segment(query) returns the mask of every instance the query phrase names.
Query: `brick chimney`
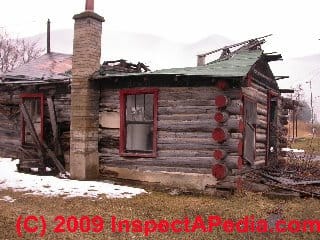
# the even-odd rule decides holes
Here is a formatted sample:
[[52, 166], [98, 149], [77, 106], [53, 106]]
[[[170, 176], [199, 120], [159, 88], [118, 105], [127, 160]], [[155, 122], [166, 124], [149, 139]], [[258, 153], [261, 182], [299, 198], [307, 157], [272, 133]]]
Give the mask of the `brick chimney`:
[[74, 29], [73, 54], [72, 71], [71, 102], [70, 152], [70, 170], [71, 178], [80, 180], [93, 179], [98, 177], [99, 171], [98, 140], [98, 130], [99, 124], [98, 119], [99, 107], [99, 89], [93, 82], [89, 80], [91, 74], [98, 70], [100, 66], [101, 46], [102, 22], [104, 22], [104, 18], [93, 12], [94, 0], [86, 0], [86, 10], [83, 12], [74, 16], [73, 19], [75, 20]]

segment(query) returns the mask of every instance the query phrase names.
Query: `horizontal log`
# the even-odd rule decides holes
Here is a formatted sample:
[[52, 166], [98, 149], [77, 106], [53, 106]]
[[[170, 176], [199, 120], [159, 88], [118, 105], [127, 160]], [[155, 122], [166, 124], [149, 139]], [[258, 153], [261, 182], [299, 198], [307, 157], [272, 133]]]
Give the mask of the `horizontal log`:
[[[211, 174], [211, 168], [205, 168], [189, 167], [191, 166], [185, 167], [180, 167], [160, 166], [139, 166], [129, 165], [131, 166], [126, 166], [127, 169], [132, 169], [140, 171], [157, 172], [170, 172], [189, 173], [207, 174]], [[109, 166], [102, 161], [100, 161], [100, 173], [103, 175], [107, 175], [105, 176], [110, 177], [112, 173], [111, 174], [109, 170], [108, 172], [108, 167], [112, 167], [113, 166]], [[117, 175], [113, 176], [117, 178]]]
[[158, 150], [213, 150], [215, 146], [213, 143], [209, 144], [204, 144], [193, 142], [195, 143], [186, 143], [176, 142], [174, 143], [168, 143], [170, 144], [164, 143], [159, 143], [157, 144]]
[[263, 93], [266, 94], [268, 93], [268, 90], [264, 87], [255, 82], [255, 81], [254, 79], [251, 83], [251, 86], [258, 91]]
[[226, 152], [230, 154], [231, 153], [236, 153], [240, 155], [244, 154], [243, 153], [243, 140], [239, 139], [233, 139], [231, 138], [221, 144], [220, 145], [220, 149], [222, 149], [226, 151]]
[[258, 160], [260, 161], [256, 161], [252, 164], [256, 167], [259, 168], [265, 166], [266, 162], [265, 164], [265, 160]]
[[119, 156], [119, 148], [106, 148], [100, 147], [99, 150], [99, 154], [102, 156], [110, 156], [115, 157]]
[[267, 138], [266, 134], [256, 133], [256, 141], [259, 142], [266, 142]]
[[232, 100], [229, 105], [225, 108], [225, 112], [226, 110], [229, 114], [238, 115], [243, 115], [243, 104], [241, 100]]
[[184, 138], [188, 139], [193, 138], [206, 139], [210, 139], [212, 142], [211, 132], [178, 132], [172, 131], [158, 130], [157, 135], [158, 133], [158, 137], [159, 141], [161, 139], [170, 138], [179, 139], [183, 140]]
[[99, 132], [99, 136], [107, 136], [120, 137], [120, 130], [118, 129], [113, 129], [101, 128], [101, 127], [100, 125]]
[[99, 148], [104, 148], [102, 147], [111, 148], [109, 147], [114, 148], [118, 148], [119, 146], [119, 138], [115, 137], [115, 138], [111, 136], [104, 136], [100, 138], [99, 139], [99, 143], [98, 141]]
[[108, 112], [106, 111], [114, 111], [119, 112], [120, 106], [120, 102], [111, 103], [101, 102], [99, 104], [99, 110], [100, 112], [104, 111]]
[[158, 118], [159, 121], [168, 120], [176, 120], [177, 122], [180, 121], [190, 121], [205, 120], [209, 120], [214, 118], [214, 114], [209, 114], [203, 113], [205, 114], [196, 114], [198, 115], [192, 114], [177, 114], [163, 115], [159, 115]]
[[[214, 145], [214, 141], [212, 139], [212, 132], [180, 132], [162, 131], [158, 131], [158, 142], [163, 143], [174, 143], [177, 141], [189, 143], [193, 142], [197, 142], [205, 144], [209, 144], [211, 141]], [[222, 144], [223, 145], [219, 144], [218, 146], [222, 146], [224, 148], [228, 148], [228, 145], [231, 150], [231, 152], [237, 152], [237, 145], [241, 142], [242, 136], [242, 134], [238, 133], [231, 133], [231, 138]], [[232, 148], [232, 146], [236, 146], [233, 149]]]
[[158, 107], [158, 114], [160, 115], [164, 115], [169, 114], [167, 115], [176, 114], [214, 114], [215, 111], [216, 113], [216, 107], [214, 106], [186, 106], [180, 107], [176, 106], [178, 107]]
[[267, 129], [268, 126], [267, 121], [262, 121], [264, 120], [257, 119], [257, 125], [256, 123], [257, 127], [264, 129]]
[[256, 156], [264, 156], [265, 158], [266, 154], [266, 150], [264, 149], [256, 149]]
[[257, 107], [257, 113], [261, 115], [267, 116], [267, 106], [265, 105], [259, 104], [258, 102]]
[[[214, 87], [196, 87], [198, 88], [190, 87], [184, 87], [176, 88], [178, 87], [174, 87], [170, 88], [159, 88], [159, 99], [174, 100], [196, 99], [214, 99], [215, 97], [216, 96], [221, 94], [221, 91], [216, 91], [218, 90]], [[241, 97], [241, 91], [238, 89], [233, 89], [229, 90], [223, 91], [223, 94], [227, 96], [231, 99], [240, 99]]]
[[265, 163], [266, 156], [256, 156], [255, 158], [255, 162], [264, 161]]
[[16, 146], [20, 146], [21, 144], [21, 142], [20, 137], [9, 137], [2, 135], [0, 135], [1, 139], [1, 141], [0, 145], [7, 145], [7, 144], [11, 145], [12, 149], [13, 148]]
[[158, 104], [159, 107], [168, 107], [187, 106], [213, 106], [216, 104], [211, 96], [209, 99], [191, 99], [175, 100], [159, 99]]
[[212, 130], [217, 124], [214, 123], [213, 120], [203, 121], [189, 121], [179, 122], [172, 120], [163, 121], [165, 120], [161, 121], [158, 121], [158, 129], [164, 131], [183, 131], [196, 132], [194, 131], [207, 132], [212, 131]]
[[216, 122], [212, 119], [204, 121], [184, 121], [166, 120], [162, 120], [158, 121], [158, 129], [162, 130], [171, 131], [209, 131], [217, 127], [223, 127], [230, 131], [235, 131], [242, 132], [244, 128], [243, 122], [242, 119], [230, 119], [226, 122], [222, 124]]
[[194, 137], [186, 138], [172, 138], [164, 137], [166, 138], [161, 137], [161, 139], [159, 136], [157, 143], [160, 144], [192, 144], [201, 145], [214, 146], [216, 145], [212, 139], [210, 134], [209, 138], [198, 138], [197, 135], [194, 135]]
[[267, 94], [260, 91], [252, 87], [243, 87], [242, 90], [243, 94], [255, 100], [258, 100], [256, 101], [265, 105], [267, 105]]
[[143, 166], [172, 167], [186, 167], [201, 168], [205, 168], [210, 169], [212, 165], [212, 157], [202, 158], [197, 157], [199, 158], [173, 157], [160, 157], [155, 160], [156, 159], [144, 158], [139, 158], [129, 159], [118, 157], [120, 158], [110, 158], [101, 156], [100, 161], [104, 164], [110, 166], [125, 167], [134, 166], [139, 167]]
[[264, 143], [255, 142], [257, 143], [255, 145], [256, 149], [266, 149], [266, 144]]
[[265, 134], [267, 134], [267, 130], [265, 129], [260, 128], [256, 128], [256, 133]]
[[[16, 137], [20, 137], [20, 132], [19, 130], [15, 130], [11, 128], [7, 128], [5, 129], [2, 127], [0, 127], [0, 136], [10, 136], [14, 138]], [[1, 141], [4, 141], [4, 137], [0, 137]]]
[[266, 115], [264, 115], [258, 114], [257, 117], [257, 119], [267, 122], [268, 120]]
[[228, 169], [232, 170], [230, 169], [238, 169], [240, 165], [241, 167], [242, 165], [243, 160], [242, 160], [241, 156], [227, 156], [223, 161], [228, 168]]
[[185, 150], [158, 150], [157, 153], [158, 157], [164, 157], [162, 158], [171, 157], [211, 157], [212, 159], [212, 150], [187, 150], [183, 149]]
[[230, 133], [230, 137], [234, 139], [243, 139], [243, 134], [241, 133]]

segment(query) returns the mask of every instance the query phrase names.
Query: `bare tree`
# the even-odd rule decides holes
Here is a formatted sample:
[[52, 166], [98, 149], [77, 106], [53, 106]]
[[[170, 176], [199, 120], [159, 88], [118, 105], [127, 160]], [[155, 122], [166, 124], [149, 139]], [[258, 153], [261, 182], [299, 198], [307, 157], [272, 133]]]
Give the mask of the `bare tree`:
[[11, 38], [6, 32], [0, 33], [0, 73], [4, 73], [9, 71], [40, 56], [44, 50], [38, 46], [38, 41], [28, 41], [24, 39], [16, 38]]

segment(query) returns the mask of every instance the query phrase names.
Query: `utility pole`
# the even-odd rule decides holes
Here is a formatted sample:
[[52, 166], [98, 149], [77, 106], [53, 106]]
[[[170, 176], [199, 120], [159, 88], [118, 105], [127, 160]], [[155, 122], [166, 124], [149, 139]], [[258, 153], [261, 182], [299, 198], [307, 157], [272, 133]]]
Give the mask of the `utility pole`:
[[312, 82], [310, 78], [310, 81], [305, 82], [308, 83], [309, 83], [310, 91], [310, 99], [311, 115], [311, 119], [312, 131], [312, 135], [314, 139], [314, 115], [313, 102], [312, 87]]

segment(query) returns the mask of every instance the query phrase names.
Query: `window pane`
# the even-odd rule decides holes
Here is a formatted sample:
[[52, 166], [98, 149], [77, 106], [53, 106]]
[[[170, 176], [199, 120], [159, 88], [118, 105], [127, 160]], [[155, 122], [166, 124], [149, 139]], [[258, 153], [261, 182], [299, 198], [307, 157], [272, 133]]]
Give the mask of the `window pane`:
[[126, 98], [126, 118], [128, 121], [132, 121], [133, 119], [134, 114], [135, 110], [135, 95], [127, 95]]
[[145, 152], [149, 152], [153, 150], [153, 102], [154, 94], [138, 94], [134, 95], [127, 95], [126, 98], [126, 150], [129, 151]]
[[146, 94], [145, 97], [145, 120], [153, 120], [153, 94]]
[[141, 124], [129, 123], [131, 124], [127, 124], [127, 133], [126, 146], [126, 150], [133, 151], [152, 151], [153, 133], [152, 128], [152, 124]]
[[136, 97], [136, 110], [135, 119], [133, 120], [139, 121], [143, 121], [144, 119], [144, 94], [138, 94], [140, 95], [135, 95]]

